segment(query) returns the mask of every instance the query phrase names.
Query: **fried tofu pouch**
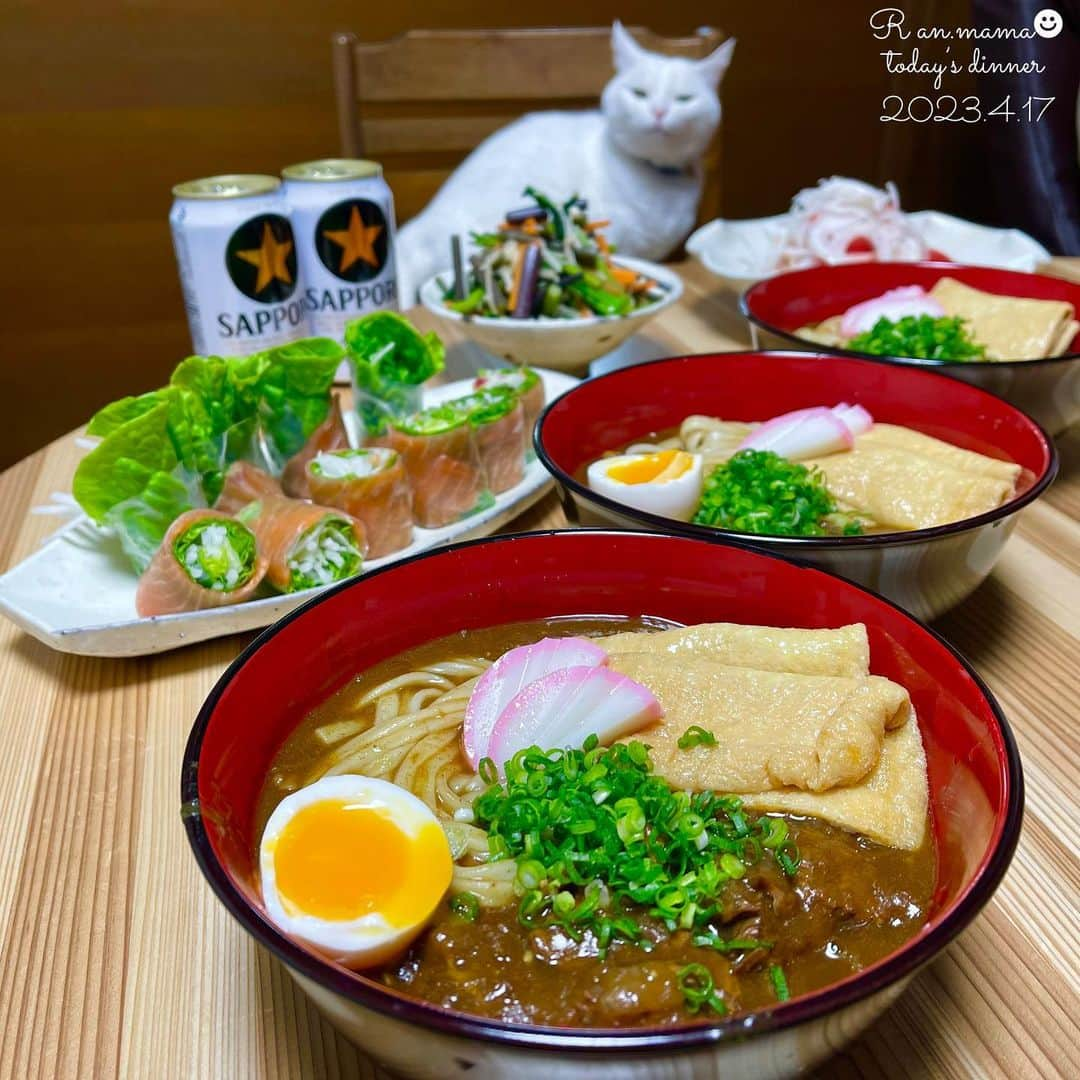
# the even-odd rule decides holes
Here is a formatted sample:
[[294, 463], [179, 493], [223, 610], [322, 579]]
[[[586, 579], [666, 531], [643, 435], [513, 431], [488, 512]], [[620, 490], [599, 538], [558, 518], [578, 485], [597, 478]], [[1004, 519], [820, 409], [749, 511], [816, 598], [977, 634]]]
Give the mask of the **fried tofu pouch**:
[[869, 670], [869, 642], [864, 624], [853, 624], [834, 629], [775, 628], [729, 623], [706, 623], [645, 634], [637, 632], [609, 636], [596, 640], [610, 655], [631, 652], [703, 659], [732, 666], [798, 674], [836, 676], [866, 675]]
[[801, 462], [809, 468], [817, 467], [823, 472], [829, 492], [846, 508], [865, 515], [884, 528], [907, 530], [929, 528], [969, 518], [996, 508], [1013, 496], [1021, 468], [1017, 465], [974, 453], [903, 427], [879, 423], [857, 438], [852, 449]]
[[[651, 747], [654, 769], [676, 787], [738, 794], [789, 787], [816, 792], [862, 781], [878, 763], [885, 731], [907, 722], [911, 706], [906, 690], [889, 680], [873, 676], [850, 678], [761, 671], [688, 658], [675, 662], [669, 657], [625, 652], [611, 657], [611, 667], [649, 688], [665, 711], [663, 720], [639, 736]], [[694, 724], [713, 733], [717, 745], [683, 751], [676, 743], [681, 735]]]
[[[973, 288], [950, 277], [942, 277], [928, 293], [939, 302], [949, 316], [962, 318], [967, 322], [972, 338], [985, 346], [988, 360], [1020, 360], [1044, 358], [1055, 354], [1066, 334], [1070, 340], [1075, 333], [1074, 307], [1066, 301], [1033, 299], [994, 294]], [[1071, 323], [1074, 333], [1067, 333]]]
[[[655, 770], [669, 780], [692, 788], [713, 787], [733, 758], [721, 745], [756, 754], [770, 783], [739, 793], [745, 807], [756, 811], [792, 813], [815, 817], [893, 847], [914, 851], [923, 843], [929, 803], [926, 758], [919, 729], [906, 692], [895, 684], [869, 676], [869, 646], [865, 625], [855, 624], [834, 629], [806, 630], [713, 623], [646, 634], [620, 634], [598, 640], [612, 657], [612, 666], [632, 667], [648, 686], [650, 679], [666, 688], [680, 682], [684, 662], [702, 662], [720, 670], [698, 674], [699, 686], [726, 678], [728, 686], [720, 700], [734, 706], [736, 693], [764, 694], [779, 688], [778, 696], [739, 715], [738, 725], [709, 723], [709, 718], [721, 715], [716, 699], [706, 692], [694, 707], [688, 697], [675, 696], [678, 710], [692, 708], [692, 716], [667, 714], [661, 723], [635, 736], [651, 746]], [[874, 762], [859, 780], [817, 791], [791, 784], [776, 786], [773, 776], [801, 766], [804, 779], [847, 771], [854, 774], [872, 757]], [[695, 722], [717, 734], [717, 746], [678, 750], [678, 736]], [[813, 744], [808, 741], [806, 714], [788, 716], [801, 697], [816, 703], [818, 722]], [[785, 674], [820, 677], [788, 682], [767, 677]], [[792, 748], [792, 723], [803, 735]], [[742, 667], [750, 678], [738, 680], [732, 670]], [[860, 693], [854, 690], [860, 679], [871, 683]], [[722, 751], [711, 765], [702, 766], [717, 749]], [[842, 704], [829, 714], [828, 701]], [[739, 771], [746, 773], [743, 762], [735, 762]]]
[[745, 807], [755, 811], [812, 816], [874, 840], [884, 845], [906, 850], [917, 850], [924, 841], [929, 802], [926, 756], [917, 724], [913, 717], [909, 722], [885, 734], [879, 762], [862, 783], [818, 793], [793, 790], [772, 790], [740, 796]]

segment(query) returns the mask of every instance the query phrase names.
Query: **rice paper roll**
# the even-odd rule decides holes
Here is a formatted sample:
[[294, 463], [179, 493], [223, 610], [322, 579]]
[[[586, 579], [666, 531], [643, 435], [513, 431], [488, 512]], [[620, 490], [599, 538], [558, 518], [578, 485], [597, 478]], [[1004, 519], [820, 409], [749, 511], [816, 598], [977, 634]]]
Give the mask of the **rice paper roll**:
[[466, 412], [474, 432], [478, 452], [492, 492], [499, 494], [512, 488], [523, 480], [526, 445], [526, 429], [524, 411], [519, 398], [509, 389], [498, 387], [480, 391], [461, 399], [457, 399], [450, 404]]
[[401, 455], [413, 494], [413, 512], [415, 523], [425, 528], [443, 527], [491, 505], [493, 500], [479, 454], [474, 433], [466, 413], [449, 405], [440, 405], [391, 422], [387, 431], [376, 440], [376, 444], [395, 450]]
[[253, 529], [260, 550], [268, 560], [267, 579], [280, 592], [293, 592], [332, 584], [360, 573], [366, 548], [366, 540], [363, 525], [356, 519], [341, 511], [286, 497], [270, 495], [246, 507], [237, 517]]
[[527, 441], [531, 439], [531, 434], [537, 419], [545, 404], [545, 392], [543, 382], [535, 371], [528, 367], [516, 366], [503, 368], [481, 370], [474, 383], [474, 389], [481, 390], [496, 387], [504, 387], [514, 392], [520, 400], [523, 407]]
[[222, 490], [214, 505], [215, 509], [233, 516], [251, 503], [269, 495], [282, 495], [282, 489], [279, 481], [268, 473], [248, 461], [238, 461], [231, 464], [226, 474]]
[[402, 457], [397, 451], [384, 447], [370, 447], [358, 450], [345, 449], [319, 453], [306, 466], [306, 485], [313, 500], [320, 505], [338, 508], [362, 523], [367, 537], [369, 559], [376, 559], [409, 546], [413, 536], [412, 493]]
[[136, 609], [141, 618], [214, 608], [243, 602], [252, 596], [266, 575], [269, 560], [259, 549], [253, 530], [223, 512], [213, 509], [194, 509], [181, 514], [170, 525], [160, 546], [139, 581], [136, 592]]
[[309, 490], [307, 465], [320, 453], [349, 448], [348, 434], [345, 427], [338, 397], [334, 395], [330, 410], [325, 421], [316, 428], [301, 450], [286, 462], [281, 478], [281, 487], [286, 495], [296, 498], [314, 498]]

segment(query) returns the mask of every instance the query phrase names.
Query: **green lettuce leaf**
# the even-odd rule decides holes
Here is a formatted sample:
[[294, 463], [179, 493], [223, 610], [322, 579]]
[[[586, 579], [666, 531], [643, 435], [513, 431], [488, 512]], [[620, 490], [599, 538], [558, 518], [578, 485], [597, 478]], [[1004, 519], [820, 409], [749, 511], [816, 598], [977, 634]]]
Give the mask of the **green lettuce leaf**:
[[79, 464], [73, 480], [73, 494], [84, 511], [96, 522], [103, 523], [109, 510], [118, 503], [138, 496], [147, 489], [156, 473], [172, 473], [179, 461], [168, 429], [169, 404], [164, 400], [155, 406], [112, 430]]
[[132, 420], [137, 418], [160, 404], [164, 399], [162, 391], [154, 391], [138, 396], [122, 398], [105, 406], [93, 416], [87, 426], [87, 435], [103, 437]]
[[265, 431], [279, 454], [285, 459], [299, 451], [312, 433], [326, 418], [330, 404], [330, 391], [335, 371], [346, 354], [341, 345], [328, 338], [308, 338], [278, 347], [261, 354], [263, 366], [255, 385], [259, 403], [259, 419]]
[[380, 381], [391, 384], [419, 385], [441, 371], [445, 365], [445, 349], [439, 337], [433, 332], [423, 335], [403, 316], [395, 312], [381, 311], [348, 321], [345, 328], [345, 342], [353, 362], [365, 363]]
[[329, 412], [333, 376], [346, 351], [328, 338], [311, 338], [242, 358], [190, 356], [177, 367], [165, 388], [135, 397], [127, 397], [104, 407], [92, 419], [87, 431], [103, 440], [79, 465], [72, 487], [76, 499], [93, 521], [116, 526], [134, 563], [144, 562], [155, 536], [160, 540], [171, 517], [192, 505], [212, 505], [222, 490], [225, 469], [241, 457], [266, 464], [261, 448], [270, 447], [269, 457], [280, 463], [299, 450]]
[[117, 503], [105, 513], [104, 523], [113, 528], [124, 551], [139, 574], [144, 571], [162, 542], [169, 527], [176, 518], [194, 505], [192, 492], [182, 478], [174, 473], [158, 472], [152, 474], [145, 488], [137, 495]]

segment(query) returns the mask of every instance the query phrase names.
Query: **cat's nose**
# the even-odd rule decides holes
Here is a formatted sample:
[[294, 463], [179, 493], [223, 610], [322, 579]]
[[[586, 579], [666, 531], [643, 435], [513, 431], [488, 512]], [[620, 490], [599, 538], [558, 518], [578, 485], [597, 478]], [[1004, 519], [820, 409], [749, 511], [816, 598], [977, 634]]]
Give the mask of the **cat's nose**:
[[668, 111], [667, 106], [653, 106], [653, 113], [657, 121], [663, 120]]

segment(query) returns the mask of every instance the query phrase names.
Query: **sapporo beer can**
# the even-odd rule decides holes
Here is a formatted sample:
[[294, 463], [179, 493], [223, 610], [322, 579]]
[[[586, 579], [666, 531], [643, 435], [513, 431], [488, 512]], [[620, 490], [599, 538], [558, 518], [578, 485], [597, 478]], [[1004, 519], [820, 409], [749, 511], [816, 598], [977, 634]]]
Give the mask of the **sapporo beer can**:
[[170, 223], [194, 349], [202, 355], [244, 355], [306, 336], [309, 332], [302, 277], [290, 214], [277, 177], [266, 175], [223, 175], [178, 184], [174, 187]]
[[285, 198], [291, 209], [297, 240], [300, 269], [305, 281], [304, 300], [313, 333], [341, 341], [346, 321], [375, 310], [399, 310], [394, 249], [395, 222], [392, 194], [377, 162], [355, 159], [328, 159], [292, 165], [283, 169]]

